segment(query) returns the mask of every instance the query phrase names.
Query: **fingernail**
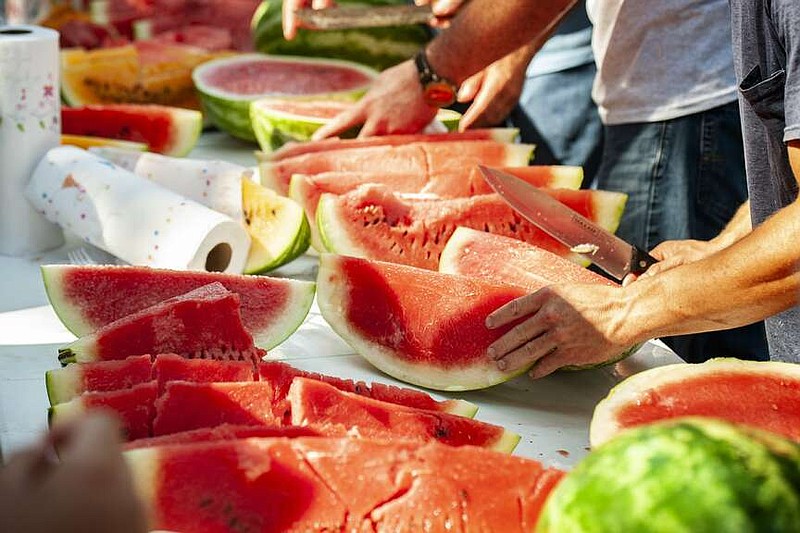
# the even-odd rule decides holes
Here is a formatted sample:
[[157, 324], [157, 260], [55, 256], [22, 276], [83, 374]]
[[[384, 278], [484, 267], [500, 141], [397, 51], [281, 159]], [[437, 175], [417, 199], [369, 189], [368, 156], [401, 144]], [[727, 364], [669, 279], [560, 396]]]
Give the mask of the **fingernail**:
[[506, 361], [502, 360], [501, 360], [497, 362], [497, 366], [499, 370], [505, 370], [507, 366], [507, 365]]
[[489, 347], [487, 350], [486, 354], [490, 359], [494, 359], [496, 355], [496, 349], [493, 347]]
[[493, 328], [494, 324], [494, 319], [490, 316], [488, 316], [485, 321], [485, 326], [490, 329]]

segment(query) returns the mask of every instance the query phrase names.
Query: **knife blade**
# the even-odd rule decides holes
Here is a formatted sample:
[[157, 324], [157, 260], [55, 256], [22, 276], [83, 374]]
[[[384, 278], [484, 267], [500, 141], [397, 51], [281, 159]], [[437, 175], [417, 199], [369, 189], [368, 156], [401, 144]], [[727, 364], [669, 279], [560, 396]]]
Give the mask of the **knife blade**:
[[567, 246], [573, 251], [582, 255], [615, 278], [621, 281], [629, 273], [640, 274], [658, 261], [646, 252], [614, 235], [530, 184], [514, 176], [498, 170], [478, 165], [487, 182], [506, 202], [527, 220]]
[[297, 11], [296, 15], [302, 27], [317, 30], [332, 30], [390, 26], [427, 23], [434, 17], [430, 5], [403, 5], [397, 6], [361, 7], [357, 6], [340, 6], [316, 10], [305, 8]]

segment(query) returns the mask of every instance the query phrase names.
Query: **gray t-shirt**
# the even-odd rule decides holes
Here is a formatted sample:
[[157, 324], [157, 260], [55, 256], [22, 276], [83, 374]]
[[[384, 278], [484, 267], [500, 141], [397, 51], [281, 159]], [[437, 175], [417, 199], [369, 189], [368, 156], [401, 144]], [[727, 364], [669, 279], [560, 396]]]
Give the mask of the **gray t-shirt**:
[[[758, 224], [797, 198], [798, 187], [789, 163], [786, 142], [800, 138], [800, 0], [730, 0], [732, 23], [734, 62], [738, 81], [746, 165], [753, 224]], [[795, 307], [766, 320], [771, 359], [785, 361], [800, 362], [800, 307]], [[799, 246], [798, 242], [789, 242], [788, 246]]]

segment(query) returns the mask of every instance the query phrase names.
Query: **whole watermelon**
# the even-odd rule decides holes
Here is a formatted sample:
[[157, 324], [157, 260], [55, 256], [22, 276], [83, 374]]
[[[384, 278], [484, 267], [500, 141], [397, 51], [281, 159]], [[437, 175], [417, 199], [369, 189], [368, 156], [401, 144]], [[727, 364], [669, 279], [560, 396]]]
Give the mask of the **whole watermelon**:
[[[282, 0], [265, 0], [255, 12], [252, 23], [253, 41], [257, 51], [272, 54], [333, 58], [353, 61], [367, 65], [378, 70], [386, 69], [411, 57], [430, 39], [431, 33], [425, 26], [416, 25], [324, 31], [299, 30], [296, 37], [291, 41], [287, 41], [283, 38], [281, 22]], [[372, 6], [406, 4], [405, 0], [339, 0], [339, 4]]]
[[686, 418], [630, 429], [589, 454], [559, 485], [549, 498], [537, 527], [537, 532], [586, 533], [651, 532], [655, 533], [742, 532], [796, 532], [800, 530], [800, 446], [769, 433], [758, 432], [711, 419]]

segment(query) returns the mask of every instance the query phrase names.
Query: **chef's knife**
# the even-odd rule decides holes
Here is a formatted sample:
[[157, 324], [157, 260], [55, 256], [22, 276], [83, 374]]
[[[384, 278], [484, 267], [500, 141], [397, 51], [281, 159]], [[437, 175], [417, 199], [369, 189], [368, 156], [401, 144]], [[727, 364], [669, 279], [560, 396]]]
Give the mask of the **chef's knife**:
[[657, 260], [641, 249], [624, 241], [538, 189], [513, 175], [491, 168], [479, 165], [480, 169], [489, 185], [513, 208], [529, 221], [570, 248], [574, 252], [582, 254], [593, 263], [617, 279], [622, 281], [629, 272], [637, 275], [642, 273]]
[[302, 27], [317, 30], [333, 30], [357, 28], [379, 27], [426, 23], [430, 22], [433, 17], [430, 5], [417, 6], [413, 5], [364, 7], [358, 6], [340, 6], [316, 10], [312, 9], [301, 9], [297, 11], [296, 15]]

